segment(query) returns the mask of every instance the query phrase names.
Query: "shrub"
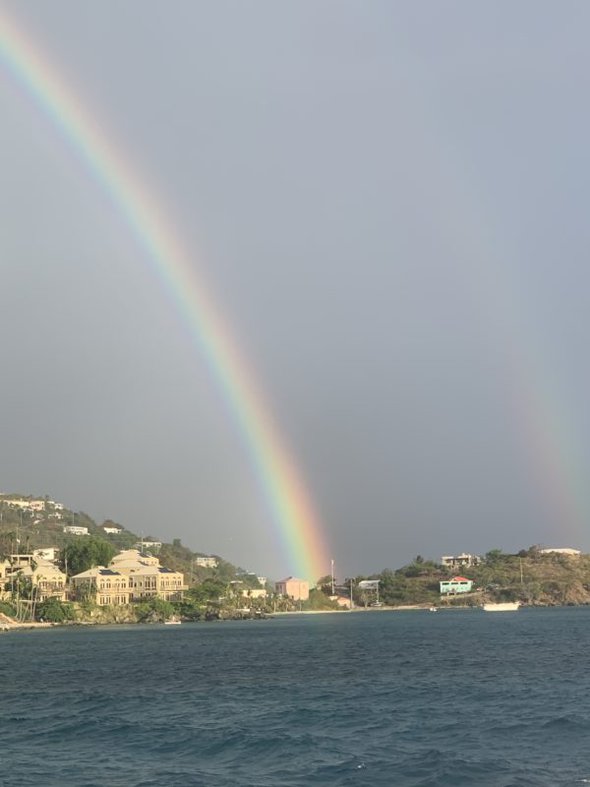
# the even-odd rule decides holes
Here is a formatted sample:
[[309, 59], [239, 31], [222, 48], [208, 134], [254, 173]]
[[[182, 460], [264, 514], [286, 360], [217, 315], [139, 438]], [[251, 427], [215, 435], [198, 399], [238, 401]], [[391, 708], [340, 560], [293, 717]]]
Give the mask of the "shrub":
[[67, 602], [62, 602], [55, 598], [50, 598], [45, 601], [40, 603], [37, 607], [36, 615], [39, 620], [58, 623], [75, 620], [75, 613], [73, 605]]

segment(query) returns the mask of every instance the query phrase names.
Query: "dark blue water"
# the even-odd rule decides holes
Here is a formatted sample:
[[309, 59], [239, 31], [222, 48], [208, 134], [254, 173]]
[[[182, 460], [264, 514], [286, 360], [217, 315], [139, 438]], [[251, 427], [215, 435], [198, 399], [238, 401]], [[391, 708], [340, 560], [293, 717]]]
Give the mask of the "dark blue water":
[[0, 634], [0, 783], [5, 787], [66, 785], [111, 787], [265, 785], [495, 785], [575, 785], [590, 780], [590, 608], [533, 610], [492, 614], [477, 611], [393, 612], [290, 617], [264, 621], [146, 627], [68, 628]]

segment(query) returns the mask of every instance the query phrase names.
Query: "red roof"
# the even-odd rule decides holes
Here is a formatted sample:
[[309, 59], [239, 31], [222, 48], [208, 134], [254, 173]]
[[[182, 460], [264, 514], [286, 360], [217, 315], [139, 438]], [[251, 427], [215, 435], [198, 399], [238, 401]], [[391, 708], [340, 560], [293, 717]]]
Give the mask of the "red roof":
[[467, 582], [472, 581], [464, 577], [460, 576], [452, 577], [454, 578], [450, 581]]

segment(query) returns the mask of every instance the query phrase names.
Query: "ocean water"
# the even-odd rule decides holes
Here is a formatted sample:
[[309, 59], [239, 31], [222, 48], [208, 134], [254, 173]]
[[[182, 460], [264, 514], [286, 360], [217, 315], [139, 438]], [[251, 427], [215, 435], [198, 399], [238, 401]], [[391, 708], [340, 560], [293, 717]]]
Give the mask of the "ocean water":
[[479, 611], [393, 612], [281, 617], [265, 621], [98, 628], [61, 628], [0, 634], [0, 783], [4, 787], [98, 786], [125, 787], [368, 785], [420, 786], [469, 785], [572, 785], [590, 783], [590, 608], [562, 608], [488, 614]]

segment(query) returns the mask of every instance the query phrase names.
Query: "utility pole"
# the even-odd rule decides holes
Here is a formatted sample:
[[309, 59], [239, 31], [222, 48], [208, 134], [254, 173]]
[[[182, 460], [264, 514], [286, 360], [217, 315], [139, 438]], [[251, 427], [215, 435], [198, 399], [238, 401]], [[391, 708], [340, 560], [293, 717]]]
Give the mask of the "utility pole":
[[334, 596], [335, 594], [335, 589], [334, 568], [334, 559], [331, 559], [331, 595]]

